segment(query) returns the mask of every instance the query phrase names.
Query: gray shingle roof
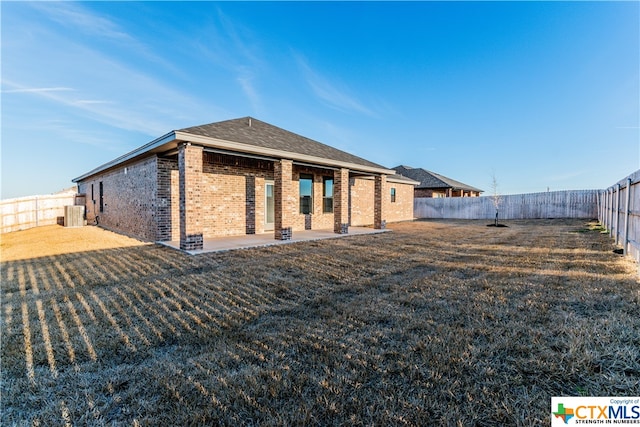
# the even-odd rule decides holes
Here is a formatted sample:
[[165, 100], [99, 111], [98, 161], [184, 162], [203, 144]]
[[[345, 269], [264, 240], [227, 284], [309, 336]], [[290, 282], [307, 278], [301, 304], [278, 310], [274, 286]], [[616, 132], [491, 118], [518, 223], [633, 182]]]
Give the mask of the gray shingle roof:
[[250, 117], [246, 117], [180, 129], [179, 132], [219, 139], [265, 148], [279, 150], [292, 153], [303, 154], [336, 161], [351, 163], [364, 166], [385, 169], [385, 167], [332, 147], [267, 123]]
[[430, 189], [447, 188], [451, 188], [455, 190], [462, 190], [482, 192], [484, 191], [444, 176], [421, 168], [416, 168], [402, 165], [392, 168], [398, 173], [421, 183], [415, 188], [426, 188]]
[[174, 130], [154, 140], [92, 170], [72, 180], [78, 182], [96, 174], [109, 170], [124, 163], [134, 161], [150, 155], [166, 153], [177, 149], [180, 142], [194, 142], [209, 148], [256, 155], [277, 156], [277, 158], [287, 158], [296, 161], [335, 167], [346, 167], [355, 171], [378, 174], [394, 174], [392, 170], [359, 157], [250, 117], [231, 120]]

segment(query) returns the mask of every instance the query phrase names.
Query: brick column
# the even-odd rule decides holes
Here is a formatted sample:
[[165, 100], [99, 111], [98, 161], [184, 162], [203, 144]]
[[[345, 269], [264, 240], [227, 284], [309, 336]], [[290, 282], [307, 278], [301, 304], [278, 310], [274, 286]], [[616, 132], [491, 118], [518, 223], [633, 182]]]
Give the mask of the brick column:
[[340, 234], [348, 234], [349, 219], [348, 215], [349, 211], [349, 170], [344, 168], [334, 171], [333, 202], [334, 224], [334, 232]]
[[386, 183], [386, 175], [375, 176], [374, 183], [374, 229], [385, 229], [386, 227], [387, 193], [385, 193]]
[[277, 240], [290, 240], [292, 237], [292, 229], [293, 217], [295, 210], [295, 198], [293, 188], [292, 175], [293, 165], [292, 160], [283, 160], [274, 162], [274, 238]]
[[179, 183], [180, 225], [180, 248], [184, 250], [197, 250], [203, 248], [202, 202], [201, 204], [202, 182], [203, 158], [203, 148], [194, 146], [189, 143], [180, 145], [178, 155]]

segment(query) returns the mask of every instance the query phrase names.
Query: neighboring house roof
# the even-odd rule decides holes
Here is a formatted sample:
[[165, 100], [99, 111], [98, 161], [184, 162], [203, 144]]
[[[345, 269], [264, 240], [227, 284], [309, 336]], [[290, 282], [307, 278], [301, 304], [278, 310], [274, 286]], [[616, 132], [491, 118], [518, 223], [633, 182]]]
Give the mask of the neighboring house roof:
[[441, 189], [451, 188], [455, 190], [461, 190], [481, 192], [485, 191], [460, 182], [444, 176], [421, 168], [415, 168], [402, 165], [392, 168], [399, 174], [419, 182], [421, 183], [415, 187], [419, 189], [423, 188], [432, 189]]
[[270, 158], [275, 160], [284, 158], [299, 162], [335, 167], [342, 167], [361, 172], [379, 174], [394, 175], [394, 171], [367, 160], [294, 133], [250, 117], [236, 119], [175, 130], [87, 173], [72, 180], [78, 182], [88, 177], [125, 163], [154, 154], [159, 154], [176, 149], [179, 143], [191, 142], [213, 150], [230, 153], [242, 153]]

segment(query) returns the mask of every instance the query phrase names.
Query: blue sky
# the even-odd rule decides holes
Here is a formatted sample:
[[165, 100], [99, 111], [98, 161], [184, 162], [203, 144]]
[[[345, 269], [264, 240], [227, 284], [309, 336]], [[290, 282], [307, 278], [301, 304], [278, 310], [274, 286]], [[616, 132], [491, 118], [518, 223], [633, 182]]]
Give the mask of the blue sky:
[[315, 2], [215, 2], [1, 2], [2, 199], [48, 193], [72, 186], [71, 179], [175, 129], [249, 115], [389, 167], [401, 164], [428, 169], [490, 192], [494, 173], [502, 194], [578, 189], [605, 188], [640, 168], [640, 3], [634, 2]]

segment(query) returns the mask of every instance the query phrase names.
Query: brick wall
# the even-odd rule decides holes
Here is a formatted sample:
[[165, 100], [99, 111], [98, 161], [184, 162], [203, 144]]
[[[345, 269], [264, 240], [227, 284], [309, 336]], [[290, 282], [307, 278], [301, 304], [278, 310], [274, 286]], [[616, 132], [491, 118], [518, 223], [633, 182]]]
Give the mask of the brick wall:
[[179, 240], [180, 236], [179, 186], [179, 176], [177, 155], [169, 158], [158, 158], [158, 179], [156, 212], [157, 230], [156, 240], [161, 241]]
[[374, 220], [373, 215], [373, 211], [374, 183], [372, 179], [354, 178], [350, 178], [350, 226], [358, 226], [373, 225]]
[[293, 172], [293, 168], [292, 161], [283, 159], [274, 163], [274, 238], [280, 240], [287, 240], [291, 239], [292, 223], [292, 219], [296, 205], [295, 200], [292, 180]]
[[273, 163], [254, 159], [236, 157], [221, 154], [205, 153], [203, 169], [202, 203], [203, 231], [205, 237], [264, 233], [265, 211], [265, 182], [273, 179]]
[[[368, 178], [351, 178], [350, 181], [351, 194], [350, 199], [351, 205], [350, 214], [351, 226], [368, 226], [374, 224], [374, 214], [373, 210], [374, 204], [374, 179]], [[385, 218], [387, 223], [409, 220], [413, 220], [413, 195], [414, 187], [410, 185], [387, 181], [383, 188], [383, 195], [386, 199], [385, 212]], [[390, 193], [392, 187], [396, 188], [396, 203], [390, 203]]]
[[293, 230], [305, 230], [305, 214], [300, 213], [300, 191], [299, 178], [301, 174], [313, 175], [313, 187], [312, 191], [313, 195], [313, 212], [311, 215], [311, 229], [333, 229], [334, 217], [333, 213], [323, 213], [323, 177], [329, 177], [333, 178], [333, 170], [294, 165], [293, 170], [293, 183], [292, 190], [295, 202], [292, 221]]
[[333, 199], [334, 215], [334, 232], [336, 233], [343, 234], [348, 232], [349, 216], [349, 173], [348, 169], [342, 169], [334, 171], [334, 195]]
[[[389, 202], [386, 206], [386, 216], [387, 222], [394, 222], [410, 220], [414, 219], [414, 189], [413, 185], [402, 184], [391, 182], [387, 180], [384, 192], [385, 196], [389, 198]], [[392, 187], [396, 189], [396, 202], [390, 202], [390, 195]]]
[[187, 143], [179, 146], [178, 158], [179, 180], [180, 227], [180, 248], [184, 250], [193, 250], [202, 249], [203, 245], [203, 223], [202, 219], [203, 191], [203, 147]]
[[[92, 224], [96, 213], [100, 214], [100, 224], [110, 229], [151, 241], [180, 240], [180, 201], [178, 156], [168, 157], [151, 157], [126, 166], [118, 168], [79, 183], [79, 192], [86, 194], [87, 221]], [[265, 182], [274, 180], [274, 162], [204, 152], [203, 156], [201, 180], [198, 191], [200, 198], [200, 216], [198, 220], [204, 238], [228, 235], [239, 235], [265, 232]], [[289, 201], [289, 223], [294, 231], [305, 229], [305, 219], [311, 219], [311, 229], [335, 229], [334, 213], [323, 213], [323, 177], [334, 177], [334, 170], [292, 165]], [[374, 221], [373, 213], [374, 201], [374, 180], [370, 178], [350, 178], [349, 183], [349, 221], [351, 226], [373, 225]], [[386, 198], [386, 221], [391, 222], [413, 219], [413, 186], [386, 181], [383, 193]], [[313, 175], [313, 212], [309, 218], [300, 212], [299, 174]], [[104, 212], [99, 212], [99, 182], [103, 182], [104, 200]], [[396, 187], [396, 203], [390, 203], [390, 187]], [[191, 193], [195, 190], [188, 186], [187, 193]], [[93, 187], [93, 200], [90, 192], [92, 183]]]
[[[156, 241], [156, 224], [155, 220], [156, 208], [157, 158], [154, 156], [129, 164], [90, 178], [78, 183], [80, 193], [86, 194], [86, 204], [87, 220], [89, 224], [93, 223], [96, 215], [99, 215], [99, 224], [109, 229], [150, 241]], [[99, 197], [100, 181], [103, 185], [103, 212], [99, 211], [100, 202]]]

